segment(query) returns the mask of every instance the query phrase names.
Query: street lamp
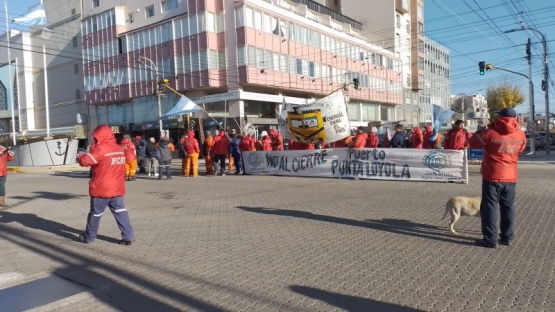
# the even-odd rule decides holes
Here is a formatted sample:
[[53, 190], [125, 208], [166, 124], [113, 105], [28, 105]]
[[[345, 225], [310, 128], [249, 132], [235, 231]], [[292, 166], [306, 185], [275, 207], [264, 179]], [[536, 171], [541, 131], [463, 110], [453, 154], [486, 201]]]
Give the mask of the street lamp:
[[[546, 118], [549, 118], [550, 114], [549, 113], [549, 96], [548, 98], [549, 70], [547, 60], [547, 46], [545, 36], [539, 31], [533, 28], [527, 27], [521, 27], [523, 28], [505, 31], [505, 33], [509, 33], [519, 31], [529, 30], [534, 32], [540, 35], [542, 39], [542, 43], [544, 51], [543, 57], [544, 67], [544, 80], [542, 84], [542, 88], [545, 92], [545, 110]], [[550, 139], [549, 141], [550, 134], [547, 126], [545, 130], [546, 136], [546, 141], [545, 146], [546, 154], [549, 155], [550, 153]], [[531, 114], [534, 112], [531, 110]]]
[[161, 85], [158, 72], [158, 68], [152, 60], [146, 57], [142, 56], [139, 57], [151, 63], [149, 65], [139, 59], [137, 61], [143, 64], [149, 68], [150, 69], [155, 71], [156, 79], [156, 93], [158, 105], [158, 115], [160, 134], [161, 138], [164, 134], [162, 123], [161, 114], [162, 116], [161, 107], [161, 100], [164, 96]]

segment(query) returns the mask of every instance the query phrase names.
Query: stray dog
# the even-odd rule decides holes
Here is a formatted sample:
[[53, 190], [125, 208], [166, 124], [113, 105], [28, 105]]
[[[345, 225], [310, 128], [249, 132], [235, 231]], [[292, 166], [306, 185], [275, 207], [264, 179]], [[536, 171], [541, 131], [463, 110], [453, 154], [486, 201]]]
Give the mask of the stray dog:
[[458, 235], [454, 228], [454, 225], [458, 220], [461, 216], [470, 216], [481, 217], [480, 212], [481, 197], [468, 197], [456, 196], [447, 201], [445, 209], [445, 213], [441, 220], [443, 220], [449, 213], [451, 217], [449, 223], [450, 229], [453, 234]]

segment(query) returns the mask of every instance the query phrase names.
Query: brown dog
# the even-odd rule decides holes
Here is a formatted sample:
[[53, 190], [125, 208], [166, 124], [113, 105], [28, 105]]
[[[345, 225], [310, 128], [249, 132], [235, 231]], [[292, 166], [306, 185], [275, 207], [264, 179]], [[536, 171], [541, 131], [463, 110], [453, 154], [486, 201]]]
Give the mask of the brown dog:
[[451, 217], [449, 223], [450, 229], [452, 233], [456, 235], [459, 234], [454, 230], [454, 225], [458, 220], [462, 216], [471, 216], [480, 217], [480, 211], [481, 197], [472, 197], [474, 198], [466, 197], [456, 196], [447, 201], [445, 209], [445, 213], [442, 219], [443, 220], [449, 213]]

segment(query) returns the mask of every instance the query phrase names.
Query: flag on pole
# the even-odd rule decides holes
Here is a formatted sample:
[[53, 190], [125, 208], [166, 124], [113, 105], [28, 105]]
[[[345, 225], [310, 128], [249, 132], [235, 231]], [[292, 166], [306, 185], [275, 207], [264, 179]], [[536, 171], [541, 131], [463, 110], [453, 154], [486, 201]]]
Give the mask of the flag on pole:
[[42, 5], [37, 5], [33, 10], [22, 16], [18, 17], [12, 19], [12, 22], [25, 26], [33, 27], [35, 26], [39, 26], [43, 27], [47, 24], [45, 11]]
[[442, 108], [441, 106], [433, 104], [433, 108], [434, 134], [430, 139], [430, 141], [434, 141], [437, 137], [440, 130], [441, 126], [446, 120], [448, 118], [456, 112], [452, 110], [447, 108]]

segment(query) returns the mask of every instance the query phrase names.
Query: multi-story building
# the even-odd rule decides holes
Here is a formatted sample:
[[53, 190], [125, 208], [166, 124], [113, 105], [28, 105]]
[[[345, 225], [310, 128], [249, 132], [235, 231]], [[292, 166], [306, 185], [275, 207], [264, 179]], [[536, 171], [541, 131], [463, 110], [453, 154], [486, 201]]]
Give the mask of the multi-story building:
[[453, 115], [453, 119], [460, 119], [465, 121], [465, 127], [472, 132], [476, 131], [479, 125], [485, 126], [488, 123], [489, 117], [487, 102], [486, 98], [480, 94], [471, 95], [461, 94], [462, 95], [451, 96], [451, 109], [457, 113]]
[[[77, 125], [79, 122], [86, 123], [88, 112], [88, 108], [84, 101], [80, 25], [82, 4], [80, 0], [60, 1], [45, 1], [44, 8], [47, 14], [47, 31], [40, 28], [30, 29], [11, 23], [10, 35], [4, 34], [3, 41], [9, 36], [10, 44], [10, 56], [12, 64], [13, 86], [14, 107], [15, 132], [21, 132], [27, 130], [38, 130], [47, 128], [47, 119], [49, 128], [57, 128]], [[2, 97], [0, 107], [0, 127], [7, 133], [13, 131], [11, 124], [11, 104], [3, 103], [9, 97]], [[8, 64], [7, 45], [0, 46], [0, 63]], [[48, 104], [49, 115], [46, 119], [46, 104]], [[45, 63], [47, 73], [45, 82]], [[45, 93], [45, 84], [48, 92]]]
[[[226, 1], [222, 0], [160, 1], [147, 0], [119, 1], [96, 0], [84, 3], [86, 13], [82, 21], [85, 97], [87, 104], [94, 106], [98, 123], [122, 126], [126, 130], [155, 136], [158, 130], [158, 103], [154, 93], [156, 77], [168, 79], [171, 87], [190, 98], [206, 110], [193, 115], [194, 128], [214, 126], [208, 115], [229, 128], [238, 128], [249, 122], [265, 130], [277, 125], [275, 114], [283, 100], [290, 103], [304, 103], [321, 98], [358, 77], [360, 84], [360, 90], [349, 90], [348, 112], [353, 126], [366, 125], [371, 121], [396, 121], [395, 106], [403, 104], [403, 80], [400, 57], [393, 52], [368, 41], [361, 23], [313, 1], [262, 0]], [[169, 111], [180, 97], [169, 91], [160, 103], [162, 113]], [[163, 129], [169, 129], [174, 137], [185, 127], [180, 119], [164, 121]]]
[[365, 26], [363, 33], [368, 40], [393, 52], [402, 63], [403, 105], [397, 106], [396, 113], [397, 119], [416, 126], [431, 122], [433, 103], [448, 108], [450, 103], [449, 66], [449, 50], [425, 36], [424, 27], [424, 0], [384, 0], [360, 1], [321, 0], [316, 1], [326, 4], [329, 8], [346, 15], [359, 21]]

